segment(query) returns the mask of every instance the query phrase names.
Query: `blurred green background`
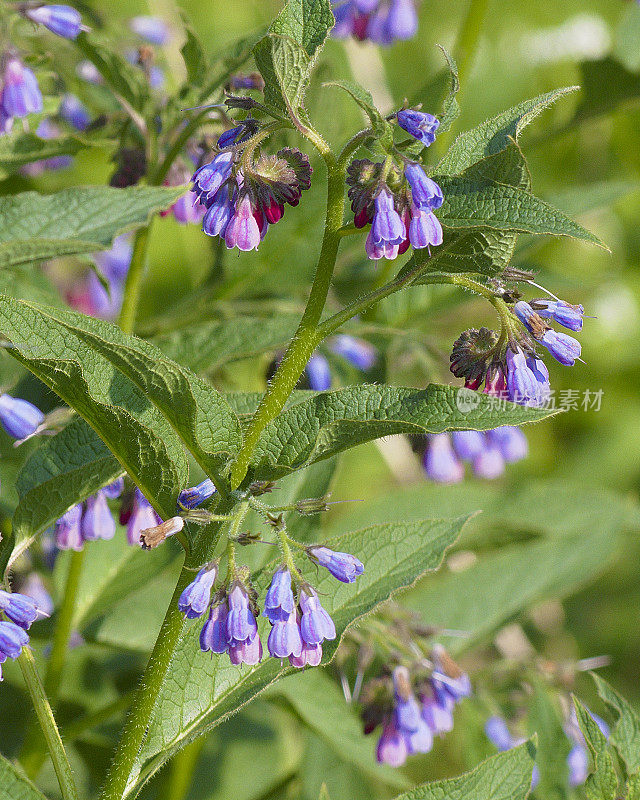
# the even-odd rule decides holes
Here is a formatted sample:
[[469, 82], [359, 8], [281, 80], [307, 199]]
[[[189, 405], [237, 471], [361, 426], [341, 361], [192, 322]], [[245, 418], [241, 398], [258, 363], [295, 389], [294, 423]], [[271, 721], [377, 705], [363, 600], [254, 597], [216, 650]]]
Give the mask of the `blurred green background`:
[[[477, 51], [463, 82], [454, 134], [525, 99], [561, 86], [578, 84], [585, 88], [545, 112], [526, 132], [521, 142], [532, 173], [534, 192], [564, 209], [607, 243], [611, 252], [568, 240], [520, 240], [515, 264], [537, 272], [536, 280], [567, 301], [583, 304], [588, 315], [581, 337], [584, 362], [571, 369], [549, 364], [555, 390], [603, 391], [600, 411], [572, 410], [527, 430], [531, 455], [491, 485], [468, 478], [463, 488], [429, 487], [406, 452], [390, 467], [388, 447], [362, 446], [344, 456], [332, 488], [335, 500], [365, 500], [364, 504], [335, 506], [325, 524], [333, 529], [374, 518], [376, 503], [401, 515], [407, 491], [426, 517], [483, 507], [487, 518], [469, 531], [462, 544], [489, 549], [514, 528], [525, 533], [552, 518], [562, 527], [564, 509], [574, 532], [607, 526], [608, 508], [637, 500], [640, 480], [640, 7], [622, 0], [490, 1]], [[208, 280], [206, 299], [195, 311], [188, 300], [183, 312], [231, 316], [262, 300], [285, 312], [301, 312], [315, 261], [323, 219], [323, 170], [317, 163], [314, 186], [267, 238], [257, 254], [224, 254], [224, 281], [210, 280], [217, 254], [197, 226], [179, 227], [171, 217], [156, 221], [139, 325], [141, 330], [161, 327], [169, 306]], [[290, 704], [260, 700], [206, 738], [189, 799], [317, 797], [321, 781], [327, 781], [331, 798], [390, 796], [394, 791], [376, 775], [362, 783], [362, 774], [343, 761], [331, 731], [301, 725]], [[637, 511], [618, 525], [626, 532], [614, 543], [598, 578], [580, 587], [580, 575], [572, 574], [569, 598], [562, 583], [532, 594], [528, 610], [515, 615], [541, 654], [557, 661], [608, 655], [612, 664], [601, 673], [639, 706], [640, 610], [640, 548]], [[424, 0], [420, 6], [420, 31], [415, 40], [385, 48], [331, 41], [324, 52], [309, 102], [316, 125], [338, 145], [361, 126], [359, 110], [335, 91], [319, 87], [322, 81], [353, 75], [368, 87], [387, 112], [407, 98], [414, 102], [443, 61], [436, 43], [452, 50], [468, 5], [465, 0]], [[389, 381], [422, 385], [431, 379], [449, 383], [448, 352], [463, 328], [493, 323], [488, 307], [454, 290], [420, 288], [387, 303], [358, 330], [382, 350]], [[181, 4], [211, 53], [269, 21], [281, 6], [280, 0], [194, 0]], [[457, 773], [492, 751], [480, 734], [480, 709], [471, 707], [457, 716], [456, 731], [426, 757], [413, 760], [407, 771], [413, 781]], [[2, 191], [53, 190], [69, 184], [107, 182], [113, 166], [93, 153], [80, 155], [72, 169], [35, 179], [19, 178], [3, 182]], [[340, 253], [332, 307], [375, 279], [375, 267], [363, 257], [363, 237], [352, 237]], [[262, 389], [270, 357], [229, 364], [210, 376], [220, 388]], [[177, 8], [168, 0], [146, 4], [112, 0], [107, 17], [109, 27], [125, 26], [127, 17], [150, 12], [176, 20]], [[180, 779], [199, 752], [187, 749], [179, 768], [168, 769], [147, 789], [149, 797], [183, 798]], [[552, 501], [542, 490], [517, 507], [517, 500], [540, 482], [554, 486]], [[3, 491], [10, 492], [11, 456], [2, 465]], [[408, 332], [393, 338], [379, 332], [384, 322]], [[337, 368], [336, 382], [358, 378]], [[577, 688], [591, 698], [592, 690], [586, 678]], [[477, 649], [466, 656], [471, 671], [478, 658]], [[434, 145], [433, 161], [444, 145]], [[492, 640], [489, 624], [483, 645]], [[618, 492], [612, 500], [600, 490]], [[169, 65], [177, 64], [170, 49]]]

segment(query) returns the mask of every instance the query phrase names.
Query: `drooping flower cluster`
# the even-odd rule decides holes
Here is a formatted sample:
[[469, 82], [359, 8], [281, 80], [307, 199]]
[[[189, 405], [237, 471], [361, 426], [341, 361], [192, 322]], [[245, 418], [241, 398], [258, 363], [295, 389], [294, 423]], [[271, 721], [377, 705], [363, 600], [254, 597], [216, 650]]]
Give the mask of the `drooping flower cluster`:
[[[373, 367], [377, 359], [377, 351], [372, 345], [365, 341], [345, 334], [340, 334], [330, 339], [327, 344], [330, 351], [346, 360], [357, 369], [366, 372]], [[331, 370], [327, 357], [317, 350], [312, 356], [306, 366], [305, 370], [308, 383], [311, 389], [317, 391], [325, 391], [331, 388], [332, 382]]]
[[116, 525], [107, 501], [119, 497], [122, 491], [124, 483], [123, 479], [119, 478], [113, 483], [87, 498], [86, 502], [78, 504], [70, 508], [55, 524], [55, 539], [57, 548], [61, 550], [71, 549], [78, 551], [82, 550], [85, 542], [99, 539], [110, 540], [115, 535]]
[[[440, 186], [428, 176], [420, 163], [406, 159], [399, 164], [392, 162], [373, 162], [367, 159], [358, 159], [349, 164], [347, 181], [355, 225], [359, 229], [371, 224], [365, 247], [369, 259], [394, 259], [405, 252], [411, 245], [415, 250], [440, 245], [443, 240], [442, 227], [434, 212], [441, 207], [444, 200]], [[405, 110], [397, 114], [400, 124], [426, 146], [434, 141], [438, 120], [432, 115], [417, 111]]]
[[361, 41], [370, 40], [381, 45], [388, 45], [397, 40], [407, 40], [413, 38], [417, 32], [418, 22], [416, 0], [332, 0], [332, 7], [336, 21], [332, 34], [338, 38], [354, 37]]
[[[180, 610], [189, 618], [201, 617], [208, 611], [207, 618], [200, 634], [201, 651], [220, 654], [227, 653], [233, 664], [256, 664], [262, 659], [263, 647], [258, 631], [258, 597], [250, 582], [238, 573], [232, 573], [212, 597], [219, 570], [218, 562], [204, 565], [193, 581], [184, 589], [178, 603]], [[283, 564], [274, 573], [264, 601], [263, 615], [270, 621], [271, 628], [267, 641], [268, 652], [273, 658], [288, 659], [291, 665], [299, 668], [318, 665], [322, 657], [322, 641], [335, 639], [336, 633], [334, 622], [322, 605], [314, 588], [304, 581], [296, 569]], [[332, 575], [342, 582], [351, 583], [365, 570], [362, 563], [351, 554], [336, 552], [322, 545], [307, 548], [307, 555], [316, 563], [327, 568]], [[291, 580], [295, 580], [296, 596]]]
[[425, 472], [430, 479], [438, 483], [452, 484], [462, 481], [465, 473], [464, 462], [470, 463], [475, 477], [491, 480], [503, 475], [506, 463], [513, 463], [527, 457], [528, 445], [526, 437], [519, 428], [511, 426], [502, 426], [487, 432], [480, 432], [471, 430], [429, 435], [423, 461]]
[[2, 678], [2, 671], [1, 666], [7, 658], [15, 659], [22, 653], [22, 648], [28, 645], [29, 641], [28, 631], [34, 621], [41, 616], [46, 616], [31, 597], [18, 593], [11, 593], [0, 589], [0, 611], [5, 618], [0, 617], [0, 682]]
[[243, 251], [256, 249], [268, 231], [269, 225], [277, 223], [284, 215], [285, 203], [295, 207], [299, 202], [302, 192], [310, 187], [312, 170], [307, 156], [295, 148], [283, 148], [275, 155], [260, 155], [257, 159], [241, 157], [242, 148], [256, 132], [256, 120], [249, 118], [223, 134], [218, 141], [219, 152], [212, 160], [198, 169], [192, 177], [196, 199], [207, 209], [203, 221], [203, 231], [208, 235], [223, 238], [228, 249], [236, 247]]

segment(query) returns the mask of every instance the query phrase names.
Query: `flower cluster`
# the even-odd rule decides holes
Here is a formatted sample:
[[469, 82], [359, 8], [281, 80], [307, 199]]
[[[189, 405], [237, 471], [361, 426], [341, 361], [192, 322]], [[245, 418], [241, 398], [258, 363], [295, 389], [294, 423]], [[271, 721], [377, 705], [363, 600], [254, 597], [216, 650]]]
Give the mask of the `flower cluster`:
[[[212, 593], [218, 576], [218, 563], [214, 562], [204, 566], [193, 581], [183, 591], [178, 603], [180, 610], [189, 618], [201, 617], [208, 611], [208, 615], [200, 634], [201, 651], [220, 654], [227, 653], [233, 664], [256, 664], [262, 659], [263, 647], [258, 631], [258, 596], [248, 580], [233, 570], [227, 580], [212, 597]], [[322, 605], [314, 588], [304, 581], [296, 569], [283, 564], [274, 573], [264, 601], [263, 615], [270, 621], [271, 628], [267, 641], [268, 652], [273, 658], [288, 659], [293, 667], [316, 666], [321, 662], [323, 641], [336, 639], [336, 632], [334, 622]], [[362, 563], [351, 554], [336, 552], [322, 546], [307, 547], [307, 557], [326, 569], [337, 579], [351, 584], [364, 570]], [[296, 596], [291, 582], [295, 580]]]
[[108, 505], [107, 500], [119, 497], [123, 488], [124, 482], [122, 477], [88, 498], [86, 502], [78, 504], [70, 508], [55, 524], [55, 539], [57, 548], [61, 550], [71, 549], [78, 551], [82, 550], [85, 542], [100, 539], [111, 540], [115, 534], [116, 524]]
[[284, 215], [285, 203], [295, 207], [299, 202], [302, 192], [310, 187], [312, 170], [307, 156], [295, 148], [283, 148], [275, 155], [262, 155], [253, 160], [254, 146], [242, 153], [242, 149], [257, 131], [256, 120], [249, 118], [221, 135], [218, 141], [219, 153], [209, 162], [198, 169], [193, 175], [193, 190], [197, 201], [207, 209], [203, 219], [203, 231], [208, 235], [221, 237], [229, 249], [236, 247], [243, 251], [256, 249], [266, 234], [270, 224], [276, 224]]
[[13, 593], [0, 589], [0, 610], [6, 619], [0, 618], [0, 680], [2, 680], [1, 664], [5, 662], [7, 658], [15, 659], [20, 655], [22, 648], [28, 645], [29, 639], [27, 632], [34, 621], [40, 616], [46, 616], [33, 599], [25, 594]]
[[407, 40], [414, 37], [418, 28], [418, 19], [415, 0], [331, 0], [336, 21], [332, 34], [338, 38], [354, 37], [361, 41], [369, 40], [382, 45], [388, 45], [397, 40]]
[[85, 281], [74, 286], [67, 294], [66, 300], [72, 307], [85, 314], [106, 319], [115, 319], [121, 309], [125, 282], [132, 256], [132, 248], [129, 239], [125, 234], [115, 238], [111, 249], [96, 253], [93, 258], [108, 286], [107, 290], [102, 281], [93, 270], [88, 271]]
[[[377, 359], [377, 353], [374, 347], [365, 341], [345, 334], [339, 334], [327, 342], [330, 351], [343, 358], [357, 369], [366, 372], [373, 367]], [[306, 366], [305, 370], [308, 384], [311, 389], [317, 391], [324, 391], [329, 389], [333, 383], [328, 359], [321, 352], [316, 351], [312, 356]]]
[[429, 435], [427, 447], [424, 453], [423, 462], [425, 471], [428, 477], [435, 482], [448, 484], [462, 482], [465, 473], [464, 462], [469, 462], [476, 477], [491, 480], [503, 475], [506, 463], [514, 463], [526, 457], [528, 452], [528, 443], [525, 435], [519, 428], [511, 426], [502, 426], [485, 433], [473, 430]]
[[[443, 240], [442, 227], [434, 212], [441, 207], [444, 200], [440, 186], [430, 178], [418, 162], [402, 158], [400, 164], [388, 159], [384, 162], [373, 162], [368, 159], [356, 159], [349, 165], [347, 181], [355, 225], [359, 229], [371, 224], [365, 247], [368, 257], [374, 260], [385, 258], [391, 260], [404, 253], [411, 245], [415, 250], [440, 245]], [[433, 142], [439, 121], [430, 114], [405, 108], [397, 114], [399, 124], [426, 147]]]

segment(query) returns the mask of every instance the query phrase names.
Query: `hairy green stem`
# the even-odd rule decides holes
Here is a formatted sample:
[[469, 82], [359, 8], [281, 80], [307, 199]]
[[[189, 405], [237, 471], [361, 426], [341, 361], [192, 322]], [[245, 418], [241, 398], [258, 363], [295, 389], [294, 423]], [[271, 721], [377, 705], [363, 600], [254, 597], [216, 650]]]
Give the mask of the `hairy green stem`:
[[128, 334], [133, 333], [141, 293], [151, 226], [151, 223], [136, 232], [134, 241], [132, 257], [125, 284], [122, 305], [119, 318], [119, 325], [124, 332]]
[[33, 655], [29, 648], [24, 648], [18, 660], [26, 684], [33, 703], [34, 709], [44, 735], [61, 791], [63, 800], [77, 800], [78, 796], [72, 772], [44, 687], [37, 671]]

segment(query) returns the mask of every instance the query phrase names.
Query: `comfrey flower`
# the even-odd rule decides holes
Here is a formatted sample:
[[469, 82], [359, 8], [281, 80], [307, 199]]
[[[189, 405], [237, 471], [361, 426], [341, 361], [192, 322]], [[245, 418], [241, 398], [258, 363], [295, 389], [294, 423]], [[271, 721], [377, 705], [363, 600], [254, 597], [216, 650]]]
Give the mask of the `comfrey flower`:
[[56, 546], [61, 550], [65, 550], [70, 549], [78, 551], [82, 550], [84, 545], [81, 528], [82, 514], [82, 504], [77, 504], [67, 511], [62, 517], [58, 519], [55, 525], [55, 536]]
[[35, 571], [29, 573], [24, 581], [20, 586], [20, 593], [33, 600], [40, 614], [47, 616], [53, 612], [54, 607], [53, 600], [39, 574]]
[[31, 7], [26, 7], [23, 12], [25, 16], [35, 23], [42, 25], [54, 33], [62, 37], [73, 40], [77, 38], [81, 30], [89, 30], [82, 23], [82, 19], [80, 13], [75, 9], [66, 5], [44, 5], [33, 8]]
[[325, 391], [330, 389], [332, 383], [331, 370], [327, 358], [320, 353], [315, 352], [311, 357], [307, 363], [305, 370], [309, 387], [315, 391]]
[[68, 123], [77, 130], [84, 131], [88, 128], [91, 122], [91, 117], [89, 112], [79, 99], [75, 95], [67, 92], [62, 98], [58, 113], [62, 119]]
[[216, 563], [203, 567], [198, 573], [196, 577], [183, 591], [178, 601], [178, 608], [190, 619], [196, 618], [201, 616], [205, 613], [211, 602], [211, 592], [218, 575], [218, 567]]
[[171, 33], [169, 27], [164, 21], [157, 17], [151, 16], [136, 16], [129, 21], [129, 26], [133, 32], [150, 43], [156, 45], [164, 45], [168, 43]]
[[27, 631], [33, 622], [40, 616], [44, 616], [33, 599], [26, 595], [18, 593], [10, 593], [0, 589], [0, 610], [7, 616], [9, 620]]
[[0, 664], [7, 658], [15, 659], [19, 656], [22, 650], [29, 642], [29, 637], [25, 630], [21, 627], [12, 622], [6, 621], [0, 621]]
[[353, 36], [362, 41], [368, 39], [382, 45], [388, 45], [397, 40], [405, 40], [413, 38], [417, 32], [418, 22], [415, 0], [332, 0], [334, 14], [336, 19], [333, 35], [338, 38]]
[[[53, 171], [71, 166], [72, 161], [72, 157], [63, 155], [37, 161], [24, 165], [21, 169], [22, 173], [31, 177], [36, 177], [48, 169]], [[40, 138], [46, 140], [56, 139], [61, 135], [61, 131], [59, 127], [49, 119], [46, 118], [41, 121], [36, 130], [36, 135]]]
[[301, 590], [299, 599], [301, 614], [300, 628], [303, 640], [310, 645], [319, 645], [325, 640], [333, 640], [336, 636], [336, 630], [333, 621], [328, 613], [321, 604], [315, 591], [310, 586], [305, 589]]
[[464, 468], [454, 452], [449, 434], [429, 434], [427, 447], [424, 454], [423, 465], [427, 476], [436, 482], [447, 484], [458, 483], [464, 479]]
[[90, 541], [100, 539], [108, 540], [112, 539], [115, 534], [116, 524], [107, 503], [107, 494], [101, 490], [87, 499], [86, 506], [82, 517], [81, 530], [83, 541]]
[[10, 57], [6, 62], [4, 69], [2, 93], [0, 97], [0, 102], [6, 117], [24, 117], [31, 113], [38, 113], [42, 111], [43, 105], [42, 96], [34, 73], [16, 57]]
[[576, 339], [566, 334], [556, 332], [545, 323], [542, 318], [532, 307], [528, 302], [520, 301], [515, 304], [513, 310], [515, 314], [535, 339], [545, 346], [558, 362], [566, 366], [573, 366], [581, 353], [581, 345]]
[[440, 122], [434, 115], [412, 109], [403, 109], [397, 113], [398, 124], [413, 137], [417, 139], [426, 147], [430, 145], [435, 141], [436, 135]]
[[543, 373], [533, 370], [529, 358], [519, 347], [515, 351], [509, 348], [506, 355], [507, 375], [507, 386], [510, 400], [520, 405], [537, 407], [543, 405], [548, 394], [548, 383]]
[[[487, 737], [497, 748], [501, 752], [509, 750], [523, 743], [525, 739], [512, 736], [504, 719], [498, 716], [494, 716], [489, 718], [485, 724], [485, 733]], [[538, 766], [534, 765], [532, 773], [531, 784], [531, 790], [535, 789], [538, 784], [540, 779], [540, 775]]]
[[195, 487], [186, 489], [180, 492], [177, 502], [178, 508], [185, 510], [195, 509], [211, 498], [216, 493], [216, 488], [211, 480], [207, 478]]
[[313, 546], [306, 549], [307, 553], [312, 560], [319, 565], [326, 568], [335, 578], [345, 583], [353, 583], [364, 571], [364, 566], [361, 561], [351, 554], [341, 552], [337, 552], [323, 546]]
[[226, 628], [229, 656], [232, 664], [246, 663], [253, 666], [262, 659], [262, 646], [257, 629], [257, 624], [246, 589], [242, 583], [236, 581], [232, 586], [228, 596], [228, 604], [229, 610], [226, 622]]
[[295, 610], [295, 601], [291, 585], [291, 574], [288, 568], [282, 567], [275, 572], [265, 598], [264, 609], [263, 614], [273, 623], [287, 619]]
[[6, 432], [15, 439], [21, 440], [35, 433], [44, 420], [44, 414], [34, 405], [27, 401], [3, 393], [0, 397], [0, 423]]
[[[366, 371], [372, 368], [377, 359], [377, 350], [367, 342], [342, 333], [329, 340], [328, 347], [333, 353], [342, 357], [359, 370]], [[325, 391], [331, 388], [332, 382], [331, 370], [327, 358], [317, 350], [311, 357], [305, 368], [307, 380], [310, 388], [315, 391]]]
[[[574, 787], [585, 783], [589, 772], [589, 759], [586, 741], [578, 723], [575, 708], [572, 707], [569, 717], [564, 726], [565, 733], [572, 743], [572, 747], [567, 757], [567, 764], [569, 772], [569, 784]], [[606, 722], [596, 714], [586, 709], [599, 728], [604, 737], [608, 739], [610, 735], [610, 729]]]
[[555, 300], [539, 299], [531, 301], [530, 305], [541, 318], [552, 320], [565, 327], [575, 332], [581, 331], [583, 326], [584, 308], [582, 305], [573, 305], [561, 300]]
[[109, 250], [97, 253], [93, 257], [96, 263], [109, 286], [109, 293], [105, 288], [94, 272], [90, 272], [87, 279], [87, 285], [91, 311], [91, 315], [107, 319], [113, 319], [118, 315], [122, 302], [125, 281], [129, 268], [132, 256], [132, 247], [126, 234], [115, 238], [112, 246]]
[[57, 520], [55, 527], [55, 534], [56, 546], [61, 550], [73, 549], [78, 551], [82, 550], [85, 542], [100, 539], [108, 540], [114, 537], [116, 524], [108, 505], [107, 500], [116, 498], [121, 494], [124, 483], [122, 477], [113, 482], [88, 498], [83, 508], [82, 503], [73, 507]]
[[[206, 211], [206, 207], [200, 202], [194, 202], [190, 192], [186, 192], [169, 209], [160, 213], [162, 217], [172, 214], [179, 224], [197, 223], [201, 222]], [[168, 175], [163, 184], [169, 186], [176, 186], [186, 184], [190, 179], [191, 171], [184, 162], [178, 160], [172, 165]]]
[[144, 496], [136, 486], [134, 493], [131, 511], [127, 523], [127, 539], [130, 545], [134, 546], [141, 544], [141, 532], [160, 524], [162, 521], [156, 513], [150, 503]]

